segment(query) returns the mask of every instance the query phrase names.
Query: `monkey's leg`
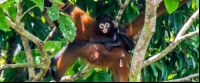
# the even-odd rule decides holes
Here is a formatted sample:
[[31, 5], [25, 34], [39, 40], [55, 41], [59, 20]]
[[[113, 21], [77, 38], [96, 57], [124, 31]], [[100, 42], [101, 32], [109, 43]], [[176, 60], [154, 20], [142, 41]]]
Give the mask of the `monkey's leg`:
[[130, 68], [126, 66], [122, 66], [124, 67], [119, 67], [113, 68], [111, 69], [113, 74], [112, 81], [115, 82], [127, 82], [129, 77]]
[[[78, 57], [79, 56], [75, 54], [77, 53], [70, 51], [66, 51], [68, 52], [64, 51], [66, 52], [62, 54], [58, 61], [56, 71], [53, 76], [53, 79], [56, 81], [60, 81], [61, 77], [64, 75], [68, 68], [72, 66], [73, 62], [74, 64], [75, 62]], [[69, 47], [68, 49], [70, 49]]]
[[[122, 51], [120, 55], [114, 55], [117, 57], [114, 58], [113, 62], [115, 63], [111, 64], [113, 65], [109, 67], [112, 71], [113, 77], [112, 78], [113, 82], [127, 82], [129, 78], [130, 69], [129, 66], [130, 61], [131, 57], [131, 55], [129, 53], [125, 52], [122, 53]], [[114, 61], [118, 61], [116, 62], [114, 62]], [[118, 54], [120, 53], [119, 51]]]

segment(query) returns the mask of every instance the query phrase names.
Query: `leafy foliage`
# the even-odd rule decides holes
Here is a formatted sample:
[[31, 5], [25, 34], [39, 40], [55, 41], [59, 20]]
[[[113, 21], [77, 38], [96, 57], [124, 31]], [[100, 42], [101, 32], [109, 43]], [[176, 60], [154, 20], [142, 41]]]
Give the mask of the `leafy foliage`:
[[4, 31], [8, 31], [9, 27], [9, 26], [4, 13], [3, 14], [3, 10], [4, 9], [0, 8], [0, 18], [2, 21], [0, 23], [0, 29]]
[[76, 30], [77, 30], [75, 26], [75, 21], [68, 15], [61, 13], [62, 16], [61, 17], [58, 21], [59, 23], [59, 27], [60, 29], [63, 33], [64, 37], [70, 39], [68, 40], [73, 41], [75, 38], [76, 34]]
[[[150, 82], [154, 82], [166, 80], [165, 81], [172, 79], [176, 79], [181, 78], [197, 73], [199, 73], [199, 66], [198, 68], [199, 62], [199, 51], [196, 50], [199, 50], [199, 35], [197, 35], [182, 42], [171, 52], [166, 56], [160, 60], [151, 64], [151, 65], [146, 67], [142, 70], [143, 72], [143, 81]], [[158, 53], [159, 53], [167, 47], [173, 41], [180, 30], [184, 24], [196, 10], [192, 9], [189, 9], [192, 7], [186, 7], [188, 6], [184, 5], [171, 14], [166, 13], [163, 15], [157, 18], [156, 30], [155, 34], [151, 40], [149, 47], [147, 51], [146, 58], [148, 58]], [[192, 25], [189, 29], [186, 34], [195, 31], [200, 28], [199, 27], [199, 17]], [[198, 77], [191, 80], [194, 81], [198, 81]], [[191, 4], [193, 3], [189, 3], [187, 5]]]
[[[165, 81], [171, 79], [176, 79], [180, 78], [197, 73], [199, 73], [199, 34], [182, 42], [171, 52], [165, 57], [158, 61], [153, 63], [142, 70], [142, 77], [143, 81], [148, 82], [152, 82]], [[156, 31], [149, 45], [148, 49], [146, 53], [145, 59], [149, 58], [165, 49], [174, 39], [183, 25], [196, 10], [199, 6], [199, 0], [195, 0], [186, 4], [179, 8], [178, 7], [179, 3], [177, 2], [180, 0], [164, 0], [168, 11], [170, 14], [166, 13], [159, 17], [157, 19]], [[3, 61], [11, 59], [13, 63], [26, 63], [27, 61], [24, 50], [19, 33], [14, 30], [8, 26], [8, 22], [6, 20], [6, 15], [3, 11], [3, 9], [8, 10], [11, 19], [14, 20], [16, 16], [17, 6], [22, 0], [4, 0], [2, 3], [0, 0], [0, 60], [0, 65], [3, 64], [1, 61]], [[47, 9], [49, 17], [53, 20], [59, 20], [60, 25], [59, 27], [60, 31], [56, 30], [53, 36], [49, 41], [45, 42], [45, 47], [51, 57], [57, 53], [62, 47], [66, 45], [66, 40], [73, 41], [76, 35], [76, 29], [74, 20], [68, 15], [59, 12], [60, 9], [57, 8], [58, 3], [62, 3], [62, 0], [51, 0], [54, 2], [53, 6]], [[38, 7], [34, 8], [22, 18], [23, 25], [25, 29], [42, 40], [45, 40], [53, 28], [45, 26], [45, 20], [41, 12], [43, 9], [43, 0], [24, 0], [23, 12], [27, 11], [30, 7], [37, 5]], [[83, 10], [87, 12], [91, 17], [95, 18], [97, 15], [102, 13], [109, 14], [115, 18], [118, 14], [120, 8], [116, 0], [71, 0], [69, 1], [79, 6]], [[125, 10], [119, 23], [124, 25], [130, 23], [139, 13], [145, 9], [145, 0], [131, 0], [131, 1], [125, 9]], [[103, 69], [90, 68], [90, 72], [81, 78], [80, 78], [72, 82], [111, 82], [112, 73], [107, 69], [101, 70]], [[9, 82], [13, 81], [18, 82], [26, 82], [28, 78], [27, 77], [27, 68], [17, 68], [13, 69], [6, 69], [0, 72], [0, 82]], [[76, 63], [73, 64], [68, 70], [65, 75], [71, 75], [80, 71], [85, 67], [84, 61], [80, 59], [77, 59]], [[30, 44], [32, 51], [33, 58], [35, 63], [40, 63], [42, 59], [35, 44], [31, 40], [29, 44]], [[199, 29], [199, 17], [192, 25], [187, 32], [188, 33], [192, 32]], [[47, 82], [51, 80], [50, 76], [45, 76], [43, 81]], [[199, 78], [195, 78], [190, 81], [194, 82], [199, 81]], [[125, 0], [121, 1], [125, 3]], [[37, 68], [35, 71], [38, 72]]]

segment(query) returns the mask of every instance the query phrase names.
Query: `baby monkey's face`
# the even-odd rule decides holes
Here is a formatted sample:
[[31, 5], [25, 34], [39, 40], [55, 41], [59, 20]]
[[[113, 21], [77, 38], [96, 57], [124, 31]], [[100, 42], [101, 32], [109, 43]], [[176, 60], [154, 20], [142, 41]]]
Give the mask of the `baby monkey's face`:
[[103, 32], [104, 34], [108, 33], [108, 32], [110, 28], [110, 23], [106, 22], [105, 23], [101, 23], [100, 22], [99, 27], [102, 33]]

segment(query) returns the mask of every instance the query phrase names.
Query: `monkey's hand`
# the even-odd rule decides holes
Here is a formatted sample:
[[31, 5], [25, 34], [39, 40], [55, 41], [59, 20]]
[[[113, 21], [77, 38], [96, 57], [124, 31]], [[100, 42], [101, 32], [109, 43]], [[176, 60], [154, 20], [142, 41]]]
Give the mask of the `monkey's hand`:
[[92, 43], [96, 42], [95, 39], [91, 38], [89, 38], [89, 42], [94, 42]]
[[105, 43], [105, 45], [107, 49], [111, 49], [111, 44], [109, 43]]

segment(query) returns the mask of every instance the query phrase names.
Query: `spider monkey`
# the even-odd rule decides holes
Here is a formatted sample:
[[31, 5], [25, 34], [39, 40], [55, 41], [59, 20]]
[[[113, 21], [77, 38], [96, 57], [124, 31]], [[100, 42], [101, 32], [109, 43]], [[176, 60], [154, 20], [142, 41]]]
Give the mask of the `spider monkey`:
[[[66, 50], [66, 48], [61, 49], [51, 60], [52, 61], [50, 67], [56, 65], [57, 65], [56, 70], [57, 71], [54, 71], [50, 68], [49, 68], [53, 78], [56, 81], [60, 81], [61, 78], [67, 70], [75, 61], [78, 57], [80, 57], [90, 63], [92, 66], [102, 68], [109, 68], [112, 72], [113, 75], [112, 80], [116, 82], [127, 82], [128, 80], [129, 73], [130, 69], [129, 68], [129, 64], [131, 57], [130, 53], [126, 53], [128, 52], [123, 49], [119, 48], [113, 48], [109, 50], [104, 45], [97, 43], [88, 43], [89, 38], [105, 38], [104, 34], [103, 34], [96, 28], [95, 27], [95, 20], [88, 15], [83, 11], [81, 10], [76, 6], [72, 5], [68, 6], [69, 4], [68, 3], [64, 4], [65, 3], [57, 5], [59, 8], [64, 9], [63, 12], [70, 15], [75, 21], [75, 22], [77, 29], [77, 35], [74, 42], [69, 43], [69, 44]], [[52, 5], [52, 4], [49, 0], [45, 0], [45, 2], [47, 5], [47, 7]], [[60, 24], [56, 21], [54, 21], [54, 23], [57, 28], [59, 25]], [[48, 15], [44, 13], [46, 13], [45, 8], [43, 14], [47, 16], [45, 17], [48, 17]], [[69, 7], [65, 9], [66, 6], [67, 6]], [[87, 33], [89, 32], [90, 34]]]
[[[89, 62], [90, 65], [95, 67], [98, 68], [107, 68], [107, 67], [111, 70], [113, 75], [112, 80], [115, 82], [124, 82], [128, 81], [128, 76], [130, 71], [129, 64], [131, 57], [130, 53], [126, 52], [124, 49], [118, 48], [106, 49], [105, 45], [104, 45], [97, 43], [90, 43], [83, 41], [79, 41], [75, 40], [75, 41], [69, 44], [67, 48], [65, 47], [61, 49], [61, 50], [50, 60], [55, 61], [51, 63], [51, 67], [52, 66], [56, 64], [52, 64], [57, 60], [57, 64], [56, 71], [51, 71], [53, 79], [56, 81], [60, 81], [61, 77], [64, 75], [67, 70], [76, 60], [79, 57], [88, 62]], [[120, 58], [122, 61], [122, 63], [120, 62]], [[118, 65], [120, 64], [124, 65], [122, 66]], [[122, 59], [121, 58], [122, 56], [124, 58]], [[97, 47], [99, 48], [96, 48]]]
[[91, 42], [102, 43], [106, 45], [106, 48], [110, 49], [113, 46], [120, 46], [122, 42], [125, 46], [125, 48], [128, 52], [129, 51], [133, 50], [134, 46], [134, 44], [132, 40], [125, 32], [121, 27], [121, 26], [114, 25], [117, 23], [113, 23], [116, 21], [113, 21], [112, 17], [110, 15], [106, 14], [101, 14], [97, 16], [96, 19], [95, 23], [97, 28], [104, 34], [106, 35], [106, 38], [100, 38], [96, 39], [90, 38], [89, 41]]
[[[95, 39], [100, 38], [106, 38], [105, 34], [101, 33], [99, 29], [96, 28], [95, 20], [92, 18], [86, 13], [78, 7], [67, 2], [68, 3], [62, 3], [58, 5], [58, 8], [61, 8], [63, 13], [69, 14], [75, 21], [75, 25], [77, 28], [75, 41], [69, 44], [67, 48], [63, 48], [51, 59], [52, 61], [50, 66], [57, 64], [57, 67], [55, 72], [51, 71], [54, 72], [53, 75], [54, 80], [59, 81], [69, 67], [74, 63], [77, 58], [77, 57], [81, 57], [83, 59], [87, 61], [94, 66], [102, 68], [103, 67], [107, 67], [111, 70], [113, 74], [113, 78], [112, 80], [116, 82], [123, 82], [128, 81], [128, 77], [129, 73], [130, 70], [128, 65], [130, 61], [131, 57], [131, 55], [125, 50], [123, 48], [115, 47], [109, 50], [104, 45], [97, 43], [88, 43], [90, 37]], [[124, 29], [126, 34], [131, 37], [133, 37], [143, 28], [144, 22], [145, 12], [141, 12], [139, 16], [137, 18], [127, 25], [126, 25]], [[167, 12], [163, 1], [158, 8], [157, 16], [160, 16], [162, 13]], [[47, 7], [51, 7], [52, 3], [51, 0], [44, 0], [46, 8]], [[121, 68], [119, 65], [119, 58], [121, 57], [124, 56], [123, 62], [123, 66]], [[47, 16], [46, 11], [45, 8], [43, 12], [45, 19], [48, 18], [48, 14]], [[57, 28], [59, 25], [58, 21], [53, 21], [55, 22], [49, 24], [54, 24]], [[180, 1], [180, 5], [181, 4], [185, 3], [191, 0], [182, 0], [184, 1]], [[48, 23], [52, 21], [47, 19]]]

